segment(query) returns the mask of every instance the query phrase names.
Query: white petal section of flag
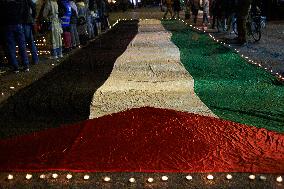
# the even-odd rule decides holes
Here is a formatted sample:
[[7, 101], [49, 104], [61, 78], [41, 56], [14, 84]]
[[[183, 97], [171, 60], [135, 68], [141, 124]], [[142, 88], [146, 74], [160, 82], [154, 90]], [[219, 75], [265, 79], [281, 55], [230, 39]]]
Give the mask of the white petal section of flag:
[[171, 33], [166, 31], [159, 20], [144, 20], [139, 22], [138, 33], [125, 51], [116, 61], [112, 72], [107, 81], [95, 92], [90, 108], [90, 119], [130, 109], [148, 106], [152, 107], [161, 108], [172, 109], [180, 111], [190, 112], [202, 115], [216, 117], [194, 92], [194, 80], [186, 70], [180, 61], [180, 54], [179, 49], [170, 41]]

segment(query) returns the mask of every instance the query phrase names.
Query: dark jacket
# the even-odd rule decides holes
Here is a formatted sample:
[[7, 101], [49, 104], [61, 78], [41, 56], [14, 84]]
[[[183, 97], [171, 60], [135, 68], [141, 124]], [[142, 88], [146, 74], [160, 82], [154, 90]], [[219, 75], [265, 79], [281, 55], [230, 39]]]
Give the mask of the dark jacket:
[[1, 0], [0, 11], [2, 16], [1, 19], [1, 25], [7, 25], [22, 24], [24, 20], [25, 14], [25, 0]]
[[23, 15], [25, 15], [23, 23], [28, 24], [33, 24], [35, 20], [36, 14], [36, 4], [31, 0], [24, 0], [25, 5], [24, 12], [25, 14]]

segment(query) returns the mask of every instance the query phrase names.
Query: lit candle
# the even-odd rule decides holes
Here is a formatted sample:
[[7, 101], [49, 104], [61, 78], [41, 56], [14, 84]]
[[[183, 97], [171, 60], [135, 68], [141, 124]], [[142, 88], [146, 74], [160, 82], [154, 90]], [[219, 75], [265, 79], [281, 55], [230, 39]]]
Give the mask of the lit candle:
[[27, 180], [29, 180], [33, 177], [32, 176], [31, 174], [27, 174], [26, 177]]
[[43, 174], [41, 175], [40, 176], [41, 179], [43, 179], [47, 177]]
[[255, 179], [255, 175], [249, 175], [249, 179], [254, 180]]
[[91, 177], [89, 175], [84, 175], [84, 180], [87, 180]]
[[52, 173], [52, 178], [56, 179], [57, 177], [58, 179], [58, 174], [54, 173], [53, 175]]
[[104, 177], [104, 181], [107, 182], [109, 182], [111, 180], [110, 177]]
[[66, 178], [69, 179], [73, 178], [72, 177], [72, 175], [71, 174], [67, 174]]
[[227, 173], [226, 177], [229, 181], [230, 180], [232, 179], [232, 175], [228, 174]]
[[191, 175], [187, 175], [186, 178], [188, 180], [192, 180], [192, 176]]
[[280, 176], [279, 175], [276, 179], [277, 182], [283, 182], [283, 178]]
[[213, 180], [214, 179], [213, 175], [208, 175], [207, 178], [209, 180]]
[[168, 179], [168, 177], [166, 176], [162, 176], [162, 180], [165, 181], [169, 180]]
[[12, 180], [13, 179], [13, 175], [9, 174], [7, 178], [9, 179], [7, 180]]

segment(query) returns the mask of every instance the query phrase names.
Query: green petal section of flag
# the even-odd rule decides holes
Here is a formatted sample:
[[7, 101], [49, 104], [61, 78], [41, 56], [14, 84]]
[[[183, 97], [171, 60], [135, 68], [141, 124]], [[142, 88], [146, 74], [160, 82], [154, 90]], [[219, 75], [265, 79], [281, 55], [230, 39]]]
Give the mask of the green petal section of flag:
[[180, 58], [182, 63], [195, 80], [194, 84], [195, 92], [199, 97], [218, 117], [237, 122], [280, 132], [284, 132], [284, 86], [277, 84], [276, 78], [262, 69], [250, 64], [238, 54], [232, 50], [220, 44], [215, 42], [206, 34], [201, 34], [192, 30], [183, 23], [176, 21], [162, 21], [163, 25], [167, 30], [172, 32], [171, 40], [180, 49]]

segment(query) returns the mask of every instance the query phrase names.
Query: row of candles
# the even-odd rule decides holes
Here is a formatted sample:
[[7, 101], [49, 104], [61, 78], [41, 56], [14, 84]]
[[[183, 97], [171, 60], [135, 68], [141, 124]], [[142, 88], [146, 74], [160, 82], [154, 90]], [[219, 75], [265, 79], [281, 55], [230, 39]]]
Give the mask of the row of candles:
[[[283, 181], [283, 177], [281, 176], [276, 176], [275, 182], [282, 183]], [[210, 180], [214, 180], [215, 177], [211, 174], [207, 174], [206, 179]], [[58, 179], [59, 177], [60, 176], [56, 173], [51, 174], [51, 176], [52, 179]], [[31, 180], [33, 177], [33, 175], [31, 174], [26, 174], [25, 179], [27, 180]], [[248, 176], [249, 181], [250, 180], [254, 180], [258, 177], [255, 177], [257, 176], [252, 174]], [[104, 182], [109, 182], [113, 179], [109, 178], [111, 177], [105, 176], [103, 179]], [[87, 174], [82, 177], [83, 180], [87, 180], [91, 179], [91, 176]], [[189, 175], [188, 175], [183, 178], [189, 181], [192, 180], [193, 180], [193, 176]], [[169, 177], [165, 175], [161, 177], [162, 182], [163, 181], [168, 181], [169, 179]], [[69, 173], [64, 177], [69, 180], [73, 178], [73, 175]], [[234, 177], [230, 174], [227, 174], [225, 178], [228, 180], [232, 180], [233, 178]], [[152, 183], [156, 180], [152, 177], [148, 177], [150, 178], [147, 178], [147, 182]], [[41, 179], [46, 179], [48, 178], [47, 175], [43, 174], [42, 174], [38, 177]], [[260, 174], [259, 179], [264, 181], [268, 178], [265, 176]], [[132, 177], [127, 180], [131, 183], [137, 182], [135, 181], [137, 180], [133, 177]], [[8, 180], [13, 180], [14, 178], [15, 177], [11, 174], [10, 173], [7, 177]]]

